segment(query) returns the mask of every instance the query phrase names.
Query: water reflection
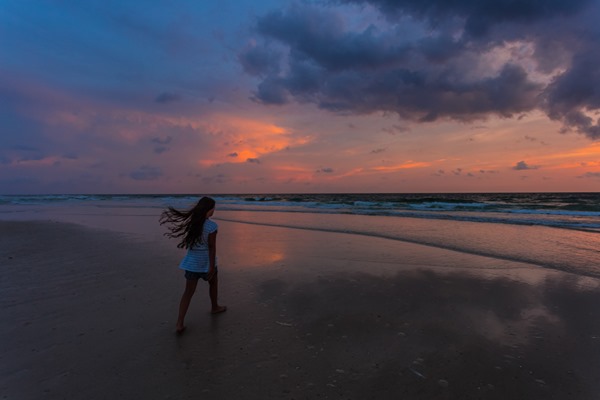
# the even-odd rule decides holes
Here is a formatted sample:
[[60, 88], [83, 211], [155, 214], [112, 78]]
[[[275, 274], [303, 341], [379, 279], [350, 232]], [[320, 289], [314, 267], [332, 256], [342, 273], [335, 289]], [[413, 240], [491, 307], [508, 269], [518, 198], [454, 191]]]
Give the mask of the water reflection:
[[381, 398], [403, 392], [403, 398], [482, 398], [502, 399], [515, 398], [532, 399], [565, 398], [594, 399], [600, 388], [597, 379], [600, 368], [599, 345], [600, 320], [597, 309], [600, 302], [600, 291], [580, 288], [575, 279], [550, 277], [537, 286], [502, 278], [487, 279], [461, 274], [440, 274], [429, 271], [405, 271], [393, 277], [379, 277], [364, 273], [330, 274], [310, 283], [300, 283], [283, 280], [269, 280], [260, 285], [261, 301], [273, 306], [275, 315], [285, 313], [293, 335], [306, 342], [307, 353], [299, 356], [298, 364], [311, 363], [311, 357], [317, 357], [338, 370], [352, 372], [336, 375], [338, 385], [359, 398], [378, 392]]
[[293, 246], [286, 234], [285, 230], [282, 230], [273, 235], [266, 235], [262, 232], [247, 224], [233, 223], [219, 220], [218, 215], [214, 218], [219, 225], [218, 249], [219, 259], [228, 265], [237, 266], [243, 268], [263, 268], [283, 265], [288, 255], [290, 246]]

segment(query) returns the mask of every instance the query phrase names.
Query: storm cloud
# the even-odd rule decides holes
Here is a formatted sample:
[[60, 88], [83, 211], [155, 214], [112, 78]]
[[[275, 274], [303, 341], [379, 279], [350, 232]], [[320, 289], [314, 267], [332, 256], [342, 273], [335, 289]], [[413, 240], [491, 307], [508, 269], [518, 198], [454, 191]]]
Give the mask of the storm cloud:
[[186, 193], [196, 189], [209, 193], [355, 192], [400, 190], [414, 193], [441, 191], [600, 191], [600, 69], [600, 0], [269, 0], [225, 5], [217, 0], [157, 2], [103, 0], [55, 2], [8, 1], [0, 7], [0, 54], [0, 101], [0, 193]]
[[597, 1], [579, 0], [568, 2], [558, 0], [490, 1], [461, 0], [450, 2], [439, 0], [349, 0], [330, 2], [326, 5], [295, 4], [258, 17], [254, 30], [257, 39], [238, 56], [246, 73], [260, 78], [253, 95], [255, 100], [266, 105], [281, 105], [294, 102], [315, 104], [322, 109], [345, 114], [393, 113], [406, 120], [430, 122], [444, 119], [467, 122], [494, 116], [509, 118], [536, 110], [544, 111], [551, 119], [562, 122], [565, 131], [576, 131], [592, 139], [600, 139], [600, 121], [594, 115], [600, 108], [600, 74], [597, 69], [600, 59], [600, 30], [596, 23], [600, 8]]

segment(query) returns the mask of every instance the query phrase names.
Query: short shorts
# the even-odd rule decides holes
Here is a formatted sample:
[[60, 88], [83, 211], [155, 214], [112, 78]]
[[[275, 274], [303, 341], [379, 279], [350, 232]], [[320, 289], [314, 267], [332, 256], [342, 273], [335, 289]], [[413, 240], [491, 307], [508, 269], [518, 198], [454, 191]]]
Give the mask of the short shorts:
[[[196, 272], [185, 270], [185, 274], [184, 275], [187, 280], [197, 280], [202, 279], [207, 282], [208, 273], [200, 272]], [[219, 272], [218, 271], [215, 266], [215, 273]]]

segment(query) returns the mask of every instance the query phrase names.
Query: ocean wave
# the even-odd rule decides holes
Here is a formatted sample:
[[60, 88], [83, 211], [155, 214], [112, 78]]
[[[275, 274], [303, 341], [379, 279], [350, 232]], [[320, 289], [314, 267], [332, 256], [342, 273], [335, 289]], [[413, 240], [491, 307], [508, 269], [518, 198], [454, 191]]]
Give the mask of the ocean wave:
[[[500, 194], [300, 194], [285, 194], [269, 195], [255, 194], [233, 195], [214, 195], [219, 209], [223, 209], [255, 212], [270, 211], [297, 213], [307, 212], [314, 213], [347, 214], [463, 221], [523, 225], [537, 225], [568, 229], [600, 231], [600, 193], [595, 193], [504, 193]], [[53, 205], [65, 203], [74, 203], [103, 208], [114, 207], [138, 207], [161, 208], [168, 206], [187, 208], [194, 204], [200, 195], [190, 194], [95, 194], [91, 195], [71, 194], [57, 194], [55, 195], [30, 195], [0, 196], [0, 205]]]

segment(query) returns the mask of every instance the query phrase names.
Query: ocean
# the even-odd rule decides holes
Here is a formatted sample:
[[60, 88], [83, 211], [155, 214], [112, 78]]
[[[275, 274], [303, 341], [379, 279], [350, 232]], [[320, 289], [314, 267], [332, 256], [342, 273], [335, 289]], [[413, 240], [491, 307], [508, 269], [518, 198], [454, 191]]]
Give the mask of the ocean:
[[[217, 202], [216, 220], [370, 236], [441, 248], [503, 260], [522, 262], [584, 276], [600, 277], [600, 193], [477, 193], [473, 194], [267, 194], [211, 195]], [[56, 219], [79, 223], [85, 215], [87, 221], [95, 217], [97, 221], [135, 219], [146, 218], [146, 228], [154, 226], [159, 230], [157, 220], [160, 213], [167, 205], [186, 209], [198, 199], [200, 195], [48, 195], [0, 196], [0, 219]]]

